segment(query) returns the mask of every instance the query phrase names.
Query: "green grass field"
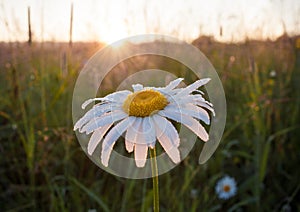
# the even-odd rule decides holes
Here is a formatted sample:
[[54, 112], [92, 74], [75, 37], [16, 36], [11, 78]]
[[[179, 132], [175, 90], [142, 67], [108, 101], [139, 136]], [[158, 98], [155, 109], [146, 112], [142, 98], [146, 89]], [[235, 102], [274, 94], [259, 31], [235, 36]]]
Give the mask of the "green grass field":
[[[168, 173], [159, 176], [160, 190], [160, 211], [300, 211], [300, 173], [298, 169], [300, 161], [300, 48], [299, 39], [283, 36], [275, 41], [249, 41], [238, 44], [226, 44], [215, 42], [209, 38], [203, 37], [193, 42], [209, 59], [216, 69], [224, 86], [227, 102], [227, 119], [225, 131], [220, 145], [211, 159], [204, 165], [198, 165], [198, 159], [203, 143], [198, 141], [188, 157]], [[0, 43], [0, 206], [0, 211], [152, 211], [152, 179], [134, 180], [117, 177], [104, 171], [91, 162], [81, 149], [73, 131], [71, 108], [73, 87], [79, 72], [87, 61], [102, 45], [95, 43], [74, 43], [72, 49], [63, 43], [33, 43], [31, 47], [24, 43]], [[215, 192], [215, 186], [218, 180], [225, 175], [233, 176], [237, 183], [237, 195], [227, 200], [219, 200]], [[164, 66], [166, 70], [175, 68], [184, 71], [180, 64], [169, 63]], [[109, 88], [103, 92], [111, 92]]]

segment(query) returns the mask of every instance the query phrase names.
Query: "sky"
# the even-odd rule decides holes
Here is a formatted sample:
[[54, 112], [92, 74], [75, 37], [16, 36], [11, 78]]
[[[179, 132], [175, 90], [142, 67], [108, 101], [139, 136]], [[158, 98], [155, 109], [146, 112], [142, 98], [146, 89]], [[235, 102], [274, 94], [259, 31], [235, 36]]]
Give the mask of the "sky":
[[[225, 41], [243, 41], [246, 37], [258, 39], [274, 39], [286, 32], [291, 35], [300, 34], [300, 0], [294, 0], [171, 0], [66, 0], [0, 0], [0, 41], [26, 41], [28, 37], [28, 25], [27, 8], [30, 7], [33, 37], [34, 41], [69, 41], [70, 19], [71, 4], [73, 4], [73, 41], [96, 41], [108, 43], [112, 43], [125, 37], [142, 34], [153, 33], [168, 35], [187, 41], [191, 41], [201, 35], [214, 36], [216, 40]], [[222, 36], [219, 32], [222, 27]]]

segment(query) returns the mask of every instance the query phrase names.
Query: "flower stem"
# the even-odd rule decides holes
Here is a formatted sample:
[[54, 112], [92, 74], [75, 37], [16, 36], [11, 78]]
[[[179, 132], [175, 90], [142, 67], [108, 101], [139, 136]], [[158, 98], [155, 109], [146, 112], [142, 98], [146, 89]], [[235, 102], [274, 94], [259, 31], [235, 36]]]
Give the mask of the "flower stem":
[[158, 176], [158, 172], [156, 156], [156, 152], [155, 148], [150, 148], [150, 152], [151, 166], [152, 173], [153, 187], [153, 208], [154, 212], [159, 212], [159, 189]]

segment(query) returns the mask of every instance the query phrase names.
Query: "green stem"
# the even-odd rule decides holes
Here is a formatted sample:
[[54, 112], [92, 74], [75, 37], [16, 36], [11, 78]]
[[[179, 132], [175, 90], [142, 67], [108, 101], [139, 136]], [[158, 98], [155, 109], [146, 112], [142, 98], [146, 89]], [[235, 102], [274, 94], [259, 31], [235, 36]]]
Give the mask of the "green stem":
[[150, 148], [150, 152], [151, 166], [152, 173], [153, 185], [153, 206], [154, 212], [159, 212], [159, 189], [158, 176], [158, 172], [156, 156], [156, 152], [155, 148]]

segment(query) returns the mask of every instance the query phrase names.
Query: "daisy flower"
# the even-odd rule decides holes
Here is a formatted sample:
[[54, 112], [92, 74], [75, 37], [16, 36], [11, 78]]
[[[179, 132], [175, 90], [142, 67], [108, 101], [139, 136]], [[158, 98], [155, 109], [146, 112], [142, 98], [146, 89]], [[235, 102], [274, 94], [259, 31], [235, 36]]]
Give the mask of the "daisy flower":
[[120, 136], [125, 132], [125, 145], [126, 149], [129, 153], [134, 152], [134, 156], [137, 167], [143, 167], [146, 161], [149, 147], [154, 148], [157, 140], [174, 163], [180, 163], [180, 153], [178, 148], [180, 144], [179, 136], [177, 131], [170, 121], [171, 120], [181, 123], [189, 129], [205, 142], [209, 139], [208, 133], [198, 120], [202, 120], [206, 125], [210, 124], [210, 117], [207, 111], [211, 111], [214, 116], [214, 110], [212, 104], [205, 100], [202, 91], [197, 89], [209, 82], [209, 78], [199, 80], [184, 88], [177, 88], [179, 84], [183, 81], [183, 78], [178, 78], [171, 82], [165, 87], [145, 87], [139, 83], [132, 86], [133, 92], [128, 90], [118, 91], [101, 98], [95, 98], [85, 101], [82, 105], [82, 109], [92, 102], [97, 101], [101, 101], [88, 110], [83, 117], [78, 120], [74, 126], [74, 130], [78, 129], [80, 133], [92, 134], [88, 143], [87, 150], [88, 154], [92, 155], [98, 144], [103, 140], [102, 144], [101, 161], [103, 165], [107, 167], [112, 150], [115, 143]]
[[227, 176], [224, 177], [218, 181], [216, 185], [215, 190], [220, 200], [221, 199], [228, 199], [235, 195], [236, 193], [237, 188], [235, 179], [231, 177]]

